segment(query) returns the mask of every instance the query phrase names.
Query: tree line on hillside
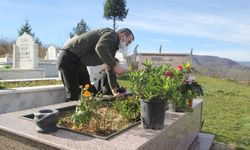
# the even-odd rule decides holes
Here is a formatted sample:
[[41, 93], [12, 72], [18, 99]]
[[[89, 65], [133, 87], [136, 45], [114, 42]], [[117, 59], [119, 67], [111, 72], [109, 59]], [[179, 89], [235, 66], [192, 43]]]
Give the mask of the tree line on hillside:
[[193, 57], [192, 61], [194, 65], [197, 72], [203, 75], [211, 77], [224, 79], [228, 80], [245, 81], [250, 81], [250, 67], [243, 66], [238, 63], [234, 61], [229, 59], [212, 56], [205, 56], [193, 55]]
[[9, 40], [6, 38], [1, 38], [0, 41], [0, 57], [7, 53], [8, 53], [12, 54], [13, 48], [13, 44], [16, 42], [13, 40]]
[[[129, 9], [126, 8], [126, 0], [106, 0], [104, 4], [104, 12], [103, 17], [108, 20], [112, 20], [113, 22], [113, 29], [116, 30], [117, 26], [116, 21], [123, 21], [126, 17], [128, 13]], [[32, 32], [32, 28], [28, 20], [23, 20], [25, 21], [18, 31], [18, 36], [20, 36], [25, 32], [29, 34], [34, 37], [35, 40], [38, 45], [38, 55], [40, 58], [44, 58], [46, 54], [46, 52], [49, 46], [45, 44], [42, 43], [38, 37], [36, 37], [34, 32]], [[7, 53], [12, 54], [13, 52], [13, 44], [15, 44], [15, 40], [10, 40], [6, 38], [0, 38], [0, 57], [6, 54]], [[72, 32], [69, 33], [69, 37], [71, 38], [75, 36], [80, 35], [90, 30], [90, 28], [84, 20], [85, 19], [81, 19], [79, 23], [77, 23], [76, 27], [73, 27]]]

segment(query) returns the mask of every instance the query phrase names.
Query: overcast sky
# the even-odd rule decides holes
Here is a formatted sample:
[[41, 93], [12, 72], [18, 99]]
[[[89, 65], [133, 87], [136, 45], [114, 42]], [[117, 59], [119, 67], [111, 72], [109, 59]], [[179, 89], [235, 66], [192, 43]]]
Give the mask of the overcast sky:
[[[129, 47], [129, 53], [131, 54], [135, 46], [139, 43], [138, 52], [158, 52], [161, 44], [162, 46], [162, 52], [171, 53], [190, 53], [190, 49], [193, 48], [193, 53], [201, 55], [210, 55], [233, 59], [239, 61], [250, 61], [250, 1], [248, 0], [169, 0], [159, 0], [155, 1], [149, 0], [127, 0], [127, 6], [129, 10], [127, 18], [122, 22], [117, 22], [119, 28], [128, 27], [134, 32], [135, 40]], [[80, 20], [84, 19], [88, 26], [92, 29], [107, 27], [112, 28], [112, 20], [108, 21], [103, 18], [103, 12], [104, 0], [20, 0], [0, 0], [0, 28], [0, 38], [16, 39], [18, 35], [18, 31], [23, 24], [26, 18], [32, 27], [32, 32], [45, 44], [49, 44], [62, 47], [63, 43], [69, 38], [69, 34]]]

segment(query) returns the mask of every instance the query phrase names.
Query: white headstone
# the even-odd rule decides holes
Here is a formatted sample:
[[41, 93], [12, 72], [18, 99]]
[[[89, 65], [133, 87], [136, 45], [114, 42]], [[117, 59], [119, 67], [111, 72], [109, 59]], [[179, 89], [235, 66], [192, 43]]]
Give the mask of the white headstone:
[[48, 50], [46, 54], [46, 59], [49, 60], [56, 60], [57, 58], [57, 52], [55, 47], [54, 46], [50, 46], [48, 49]]
[[30, 35], [26, 33], [24, 33], [19, 37], [17, 38], [16, 45], [13, 45], [13, 68], [20, 69], [37, 69], [38, 65], [38, 44], [36, 44], [34, 38]]

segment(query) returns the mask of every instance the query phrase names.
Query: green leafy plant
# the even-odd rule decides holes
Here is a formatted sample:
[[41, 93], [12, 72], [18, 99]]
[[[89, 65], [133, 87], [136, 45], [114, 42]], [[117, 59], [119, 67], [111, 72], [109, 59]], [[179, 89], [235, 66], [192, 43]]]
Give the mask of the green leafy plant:
[[176, 107], [185, 109], [190, 107], [187, 107], [188, 100], [195, 98], [197, 96], [203, 95], [203, 91], [201, 85], [198, 84], [191, 75], [193, 68], [189, 63], [185, 63], [174, 68], [174, 67], [168, 65], [164, 65], [154, 66], [151, 61], [147, 60], [143, 63], [145, 68], [141, 70], [135, 71], [130, 73], [131, 90], [136, 95], [142, 99], [147, 100], [170, 100], [170, 103]]
[[7, 69], [6, 70], [11, 68], [11, 66], [9, 65], [5, 65], [4, 64], [3, 69]]
[[80, 105], [76, 107], [76, 111], [75, 112], [72, 116], [71, 118], [73, 123], [74, 123], [74, 127], [82, 127], [86, 125], [88, 125], [91, 120], [92, 116], [94, 115], [94, 111], [98, 105], [98, 101], [94, 98], [88, 90], [89, 89], [89, 85], [86, 85], [83, 89], [81, 93], [82, 97], [81, 95]]
[[2, 85], [1, 81], [0, 84], [0, 89], [4, 89], [5, 87], [6, 86]]
[[116, 100], [113, 105], [116, 110], [121, 113], [122, 116], [129, 121], [136, 121], [140, 119], [140, 103], [137, 97], [135, 96], [130, 96], [126, 97], [124, 100], [116, 99]]
[[87, 90], [91, 87], [88, 85], [84, 85], [86, 86], [82, 89], [80, 103], [76, 106], [76, 110], [71, 114], [64, 117], [59, 121], [59, 125], [76, 131], [82, 132], [82, 131], [93, 134], [104, 136], [109, 135], [118, 131], [136, 122], [140, 116], [139, 109], [139, 101], [132, 98], [128, 98], [117, 100], [113, 105], [112, 100], [107, 102], [107, 101], [103, 99], [102, 95], [98, 93], [95, 95], [92, 94]]
[[168, 67], [167, 65], [153, 66], [152, 62], [148, 60], [146, 60], [143, 64], [145, 67], [145, 69], [140, 70], [132, 72], [129, 75], [129, 79], [131, 83], [131, 91], [133, 91], [135, 95], [136, 95], [142, 99], [147, 100], [167, 100], [168, 96], [168, 90], [165, 85], [166, 79], [165, 75], [164, 77], [164, 72], [166, 71]]
[[170, 95], [170, 101], [174, 107], [185, 109], [187, 109], [187, 101], [196, 97], [199, 96], [203, 95], [203, 90], [200, 84], [198, 84], [195, 80], [194, 76], [191, 75], [193, 68], [189, 63], [185, 63], [185, 64], [177, 66], [176, 68], [172, 67], [167, 67], [169, 68], [165, 71], [164, 76], [166, 77], [165, 88], [166, 90], [167, 88]]

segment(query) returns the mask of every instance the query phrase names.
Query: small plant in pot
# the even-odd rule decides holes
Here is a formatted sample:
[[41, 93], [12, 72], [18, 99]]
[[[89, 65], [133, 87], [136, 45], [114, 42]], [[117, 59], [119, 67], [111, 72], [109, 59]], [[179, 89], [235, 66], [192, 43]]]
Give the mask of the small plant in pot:
[[168, 100], [168, 94], [166, 86], [164, 86], [166, 83], [166, 79], [163, 73], [167, 70], [168, 66], [164, 65], [157, 66], [153, 66], [152, 62], [147, 60], [143, 63], [143, 64], [145, 68], [141, 70], [135, 71], [130, 73], [129, 76], [130, 81], [131, 85], [131, 90], [138, 100], [139, 99], [140, 99], [141, 111], [141, 118], [142, 124], [144, 128], [155, 129], [162, 129], [164, 124], [165, 113], [166, 107], [165, 107]]

